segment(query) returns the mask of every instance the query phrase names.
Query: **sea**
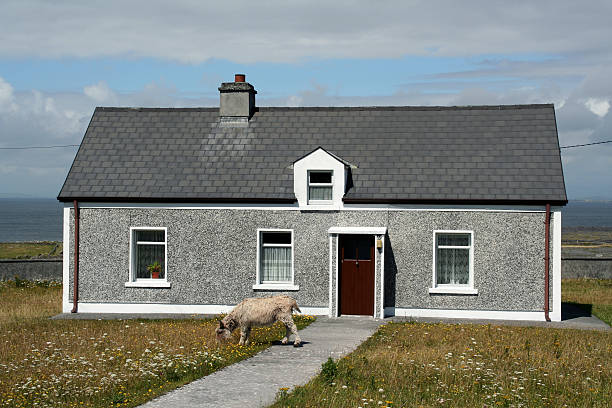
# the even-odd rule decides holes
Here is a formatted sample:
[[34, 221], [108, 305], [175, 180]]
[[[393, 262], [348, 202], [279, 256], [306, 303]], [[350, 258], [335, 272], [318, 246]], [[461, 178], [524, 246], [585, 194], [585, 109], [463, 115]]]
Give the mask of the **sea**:
[[[63, 204], [55, 199], [47, 198], [0, 198], [0, 242], [58, 241], [62, 241], [63, 225]], [[571, 201], [563, 209], [562, 223], [564, 229], [612, 229], [612, 201]]]

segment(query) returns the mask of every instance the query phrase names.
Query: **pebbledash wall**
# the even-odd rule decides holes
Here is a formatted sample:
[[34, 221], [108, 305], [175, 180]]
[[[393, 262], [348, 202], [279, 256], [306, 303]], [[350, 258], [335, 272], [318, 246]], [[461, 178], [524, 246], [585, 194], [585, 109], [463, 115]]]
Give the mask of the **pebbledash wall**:
[[[225, 313], [244, 298], [284, 293], [295, 298], [304, 313], [337, 316], [337, 234], [329, 231], [367, 231], [383, 239], [383, 248], [376, 249], [375, 317], [394, 315], [401, 316], [544, 320], [544, 258], [545, 214], [542, 208], [511, 207], [485, 208], [429, 208], [412, 206], [366, 207], [333, 211], [300, 211], [295, 207], [243, 207], [196, 205], [182, 206], [82, 203], [80, 207], [79, 304], [79, 312]], [[431, 294], [433, 270], [433, 234], [435, 230], [473, 230], [475, 295]], [[283, 291], [252, 289], [256, 282], [257, 244], [257, 229], [291, 229], [294, 233], [294, 283], [300, 290]], [[167, 278], [170, 288], [125, 287], [129, 277], [130, 227], [167, 227]], [[552, 320], [561, 320], [561, 212], [554, 210], [551, 222], [550, 257], [550, 315]], [[64, 284], [63, 310], [68, 313], [72, 307], [74, 247], [74, 218], [71, 206], [64, 207], [64, 241], [70, 248], [64, 252]]]

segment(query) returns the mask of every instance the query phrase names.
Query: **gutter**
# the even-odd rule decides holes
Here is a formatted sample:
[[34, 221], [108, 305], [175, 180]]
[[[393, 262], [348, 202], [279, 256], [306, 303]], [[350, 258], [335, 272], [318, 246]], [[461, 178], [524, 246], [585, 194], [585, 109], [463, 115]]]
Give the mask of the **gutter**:
[[558, 206], [563, 206], [567, 205], [568, 201], [564, 200], [549, 201], [539, 200], [499, 199], [436, 199], [432, 198], [428, 199], [382, 199], [345, 197], [341, 200], [346, 204], [391, 204], [438, 205], [519, 205], [528, 206], [532, 205], [536, 206], [547, 204]]
[[297, 202], [297, 198], [196, 198], [185, 198], [141, 197], [98, 197], [92, 196], [88, 197], [84, 196], [80, 197], [64, 197], [60, 195], [56, 198], [61, 202], [69, 202], [73, 200], [77, 200], [83, 202], [122, 203], [149, 203], [164, 204], [168, 203], [179, 204], [189, 203], [204, 204], [213, 203], [236, 204], [293, 204]]
[[546, 211], [545, 222], [545, 259], [544, 257], [545, 265], [545, 271], [544, 294], [544, 308], [545, 320], [550, 323], [551, 320], [549, 314], [549, 279], [550, 281], [549, 273], [550, 261], [549, 252], [550, 230], [550, 205], [551, 204], [547, 203], [545, 213]]
[[78, 309], [78, 282], [79, 260], [79, 214], [78, 201], [74, 200], [74, 232], [75, 233], [74, 240], [74, 268], [73, 291], [73, 307], [70, 313], [77, 313]]

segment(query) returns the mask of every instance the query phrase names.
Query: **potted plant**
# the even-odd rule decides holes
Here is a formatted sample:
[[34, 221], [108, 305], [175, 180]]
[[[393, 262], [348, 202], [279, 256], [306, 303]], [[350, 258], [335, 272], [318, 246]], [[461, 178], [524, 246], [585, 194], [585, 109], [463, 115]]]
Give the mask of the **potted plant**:
[[159, 279], [162, 269], [162, 265], [157, 261], [154, 262], [154, 263], [147, 266], [147, 269], [150, 274], [152, 279]]

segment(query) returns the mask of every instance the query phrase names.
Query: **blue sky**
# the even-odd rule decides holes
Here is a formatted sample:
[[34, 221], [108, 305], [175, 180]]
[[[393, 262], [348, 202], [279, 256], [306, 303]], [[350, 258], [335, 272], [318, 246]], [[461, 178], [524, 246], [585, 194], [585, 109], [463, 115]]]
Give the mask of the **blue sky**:
[[[561, 146], [612, 139], [610, 63], [612, 59], [610, 14], [612, 6], [609, 1], [591, 1], [584, 4], [568, 1], [513, 2], [467, 1], [303, 2], [265, 1], [252, 8], [252, 2], [240, 1], [229, 4], [211, 4], [188, 1], [164, 2], [159, 1], [53, 2], [33, 1], [5, 1], [0, 19], [0, 147], [79, 144], [95, 106], [217, 106], [219, 83], [233, 80], [233, 73], [244, 73], [257, 90], [259, 106], [424, 105], [455, 105], [555, 103]], [[40, 150], [0, 150], [0, 197], [19, 196], [55, 197], [59, 191], [76, 152], [75, 148]], [[612, 199], [612, 144], [562, 151], [569, 199], [597, 198]]]

